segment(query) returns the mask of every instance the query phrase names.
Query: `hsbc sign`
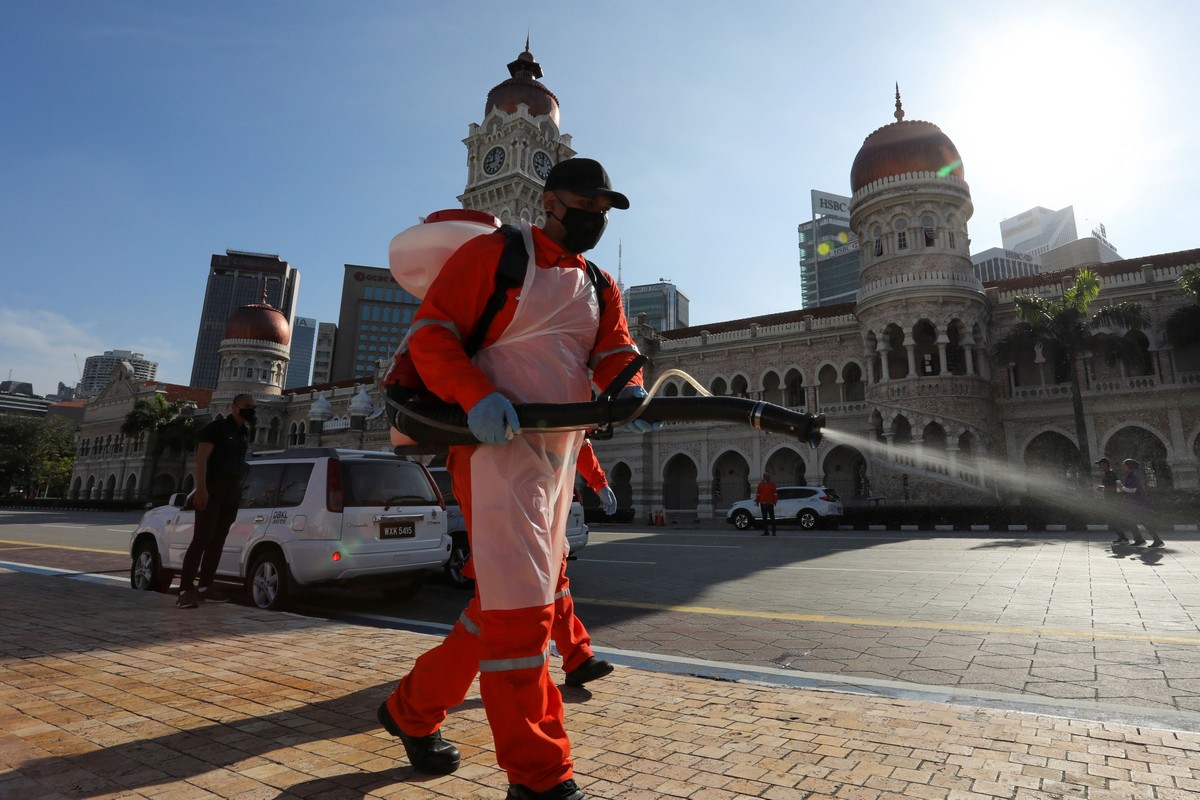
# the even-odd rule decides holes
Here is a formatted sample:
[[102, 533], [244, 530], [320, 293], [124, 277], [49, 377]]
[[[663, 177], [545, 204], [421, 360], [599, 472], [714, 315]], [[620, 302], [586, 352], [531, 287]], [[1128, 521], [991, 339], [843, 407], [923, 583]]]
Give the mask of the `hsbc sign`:
[[811, 190], [812, 206], [812, 213], [814, 217], [830, 217], [848, 221], [850, 217], [849, 204], [852, 198]]

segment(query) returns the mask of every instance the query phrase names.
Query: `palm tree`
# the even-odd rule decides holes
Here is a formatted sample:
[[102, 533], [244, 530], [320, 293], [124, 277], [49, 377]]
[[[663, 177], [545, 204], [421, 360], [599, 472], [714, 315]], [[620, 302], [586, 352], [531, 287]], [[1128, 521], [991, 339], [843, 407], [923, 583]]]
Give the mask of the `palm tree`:
[[1177, 349], [1200, 343], [1200, 267], [1189, 267], [1182, 272], [1178, 281], [1181, 291], [1190, 296], [1191, 302], [1175, 311], [1167, 320], [1165, 326], [1168, 341]]
[[1130, 339], [1096, 330], [1111, 327], [1123, 330], [1140, 330], [1149, 324], [1149, 317], [1138, 303], [1126, 302], [1107, 305], [1088, 315], [1091, 304], [1098, 296], [1102, 285], [1094, 270], [1083, 268], [1077, 273], [1075, 282], [1056, 301], [1035, 295], [1023, 295], [1013, 298], [1018, 322], [992, 348], [1002, 363], [1012, 363], [1039, 345], [1047, 355], [1058, 360], [1070, 383], [1080, 462], [1079, 476], [1082, 483], [1090, 482], [1091, 462], [1081, 390], [1080, 374], [1082, 355], [1099, 339], [1107, 340], [1123, 363], [1133, 363], [1138, 351]]
[[164, 394], [156, 392], [151, 399], [138, 399], [131, 411], [126, 416], [120, 430], [123, 435], [133, 438], [144, 434], [149, 436], [148, 447], [151, 457], [147, 478], [140, 485], [139, 499], [145, 499], [152, 490], [160, 458], [167, 446], [178, 446], [186, 454], [190, 448], [195, 446], [195, 439], [199, 430], [199, 421], [190, 415], [195, 403], [180, 399], [168, 402]]

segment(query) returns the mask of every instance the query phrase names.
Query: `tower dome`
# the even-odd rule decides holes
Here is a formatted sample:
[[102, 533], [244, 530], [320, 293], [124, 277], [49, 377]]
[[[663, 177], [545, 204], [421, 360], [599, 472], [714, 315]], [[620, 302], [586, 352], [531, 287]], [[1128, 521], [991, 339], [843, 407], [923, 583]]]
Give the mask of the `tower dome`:
[[896, 94], [896, 122], [877, 129], [866, 138], [854, 160], [851, 171], [851, 191], [855, 192], [874, 181], [893, 176], [916, 172], [932, 172], [941, 176], [952, 175], [965, 180], [961, 158], [953, 142], [933, 123], [922, 121], [905, 121], [897, 85]]
[[265, 299], [260, 303], [242, 306], [231, 313], [227, 321], [224, 335], [224, 339], [245, 339], [269, 342], [285, 346], [289, 344], [291, 332], [287, 318], [277, 309], [266, 303]]
[[511, 78], [491, 88], [488, 94], [484, 113], [485, 117], [494, 107], [508, 113], [516, 113], [519, 105], [523, 104], [527, 106], [531, 116], [550, 116], [556, 127], [559, 123], [559, 106], [557, 98], [547, 87], [537, 80], [543, 76], [542, 69], [529, 50], [529, 42], [527, 37], [525, 49], [516, 59], [507, 65]]

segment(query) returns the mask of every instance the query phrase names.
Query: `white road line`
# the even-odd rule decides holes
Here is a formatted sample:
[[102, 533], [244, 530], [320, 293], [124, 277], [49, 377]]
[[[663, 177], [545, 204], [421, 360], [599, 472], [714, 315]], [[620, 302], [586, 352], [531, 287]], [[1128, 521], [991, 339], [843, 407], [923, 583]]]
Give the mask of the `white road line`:
[[85, 529], [90, 526], [48, 523], [47, 523], [43, 525], [43, 527], [54, 528], [79, 529]]
[[595, 563], [629, 564], [657, 565], [657, 562], [651, 561], [626, 561], [606, 559], [597, 559], [587, 558], [585, 561], [590, 564]]

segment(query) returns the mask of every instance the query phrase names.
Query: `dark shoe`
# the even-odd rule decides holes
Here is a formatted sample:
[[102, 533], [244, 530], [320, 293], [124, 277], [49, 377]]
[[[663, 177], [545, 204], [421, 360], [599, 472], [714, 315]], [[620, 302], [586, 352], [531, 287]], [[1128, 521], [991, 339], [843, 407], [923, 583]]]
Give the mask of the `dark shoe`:
[[1132, 542], [1132, 546], [1142, 546], [1146, 544], [1146, 539], [1139, 539]]
[[761, 535], [763, 536], [767, 536], [770, 535], [768, 531], [764, 531]]
[[198, 591], [198, 597], [201, 602], [212, 603], [227, 603], [231, 600], [228, 596], [216, 590], [210, 589], [202, 589]]
[[1113, 540], [1112, 544], [1116, 545], [1125, 544], [1130, 544], [1129, 540], [1122, 536], [1120, 536]]
[[199, 604], [198, 593], [194, 590], [181, 590], [175, 604], [177, 608], [197, 608]]
[[613, 672], [614, 666], [609, 662], [592, 656], [575, 669], [567, 673], [565, 679], [566, 686], [579, 687], [586, 683], [603, 677]]
[[581, 791], [573, 780], [567, 780], [544, 792], [536, 792], [522, 785], [510, 784], [505, 800], [587, 800], [586, 795]]
[[439, 729], [428, 735], [419, 737], [411, 736], [402, 731], [391, 716], [386, 701], [377, 710], [377, 718], [384, 728], [392, 735], [401, 739], [411, 764], [419, 772], [427, 774], [450, 774], [458, 769], [460, 762], [460, 754], [458, 749], [443, 739]]
[[1164, 547], [1166, 543], [1161, 540], [1157, 540], [1148, 546], [1154, 548]]

